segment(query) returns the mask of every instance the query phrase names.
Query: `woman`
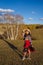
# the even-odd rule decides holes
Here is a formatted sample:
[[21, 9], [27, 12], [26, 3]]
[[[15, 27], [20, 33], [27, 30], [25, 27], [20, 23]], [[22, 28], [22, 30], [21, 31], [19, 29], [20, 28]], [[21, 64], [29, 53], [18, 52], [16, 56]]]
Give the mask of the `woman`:
[[30, 58], [31, 50], [30, 52], [31, 40], [31, 35], [30, 30], [25, 30], [24, 37], [24, 46], [23, 53], [23, 57], [22, 59], [23, 61], [28, 53], [28, 59], [32, 59]]
[[26, 30], [25, 31], [23, 38], [24, 36], [24, 47], [23, 52], [23, 56], [22, 60], [25, 60], [26, 55], [28, 54], [28, 59], [31, 60], [30, 56], [31, 54], [32, 49], [33, 51], [32, 46], [31, 35], [30, 29], [29, 31], [28, 29]]

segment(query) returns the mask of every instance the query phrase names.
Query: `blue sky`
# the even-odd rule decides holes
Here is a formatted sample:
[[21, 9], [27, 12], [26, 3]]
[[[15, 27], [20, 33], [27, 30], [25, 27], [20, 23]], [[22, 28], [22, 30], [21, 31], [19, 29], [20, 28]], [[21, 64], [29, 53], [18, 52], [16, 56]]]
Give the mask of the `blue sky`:
[[13, 14], [19, 14], [24, 17], [24, 22], [27, 24], [43, 24], [43, 0], [0, 0], [0, 9], [10, 9], [16, 11], [11, 13]]

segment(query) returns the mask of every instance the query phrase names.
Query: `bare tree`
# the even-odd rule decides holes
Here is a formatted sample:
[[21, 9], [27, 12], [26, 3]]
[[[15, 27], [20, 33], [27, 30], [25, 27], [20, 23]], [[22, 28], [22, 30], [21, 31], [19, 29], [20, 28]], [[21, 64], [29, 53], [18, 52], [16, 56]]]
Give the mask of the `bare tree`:
[[[4, 15], [5, 19], [9, 22], [6, 23], [10, 24], [11, 28], [11, 34], [10, 37], [11, 35], [11, 40], [14, 40], [14, 36], [13, 31], [12, 21], [14, 20], [14, 16], [7, 14]], [[9, 32], [7, 33], [9, 34]], [[7, 36], [9, 37], [9, 35]], [[8, 26], [7, 25], [7, 27], [8, 27]]]
[[18, 35], [19, 25], [20, 24], [24, 23], [23, 22], [23, 17], [20, 15], [15, 15], [16, 23], [17, 23], [17, 27], [15, 39], [16, 40]]
[[2, 15], [0, 15], [0, 23], [3, 23], [4, 19]]
[[[3, 16], [5, 22], [6, 20], [7, 26], [6, 25], [7, 32], [7, 37], [9, 40], [9, 23], [10, 25], [10, 30], [11, 32], [10, 39], [13, 40], [15, 39], [16, 41], [18, 34], [19, 28], [19, 24], [22, 24], [23, 22], [23, 17], [20, 15], [15, 15], [5, 14]], [[17, 24], [15, 26], [17, 25], [16, 30], [16, 34], [14, 39], [14, 33], [13, 24]]]
[[[6, 23], [8, 23], [8, 21], [7, 17], [8, 17], [5, 13], [3, 16], [5, 24]], [[9, 33], [8, 28], [8, 24], [6, 24], [6, 27], [7, 37], [9, 40]]]

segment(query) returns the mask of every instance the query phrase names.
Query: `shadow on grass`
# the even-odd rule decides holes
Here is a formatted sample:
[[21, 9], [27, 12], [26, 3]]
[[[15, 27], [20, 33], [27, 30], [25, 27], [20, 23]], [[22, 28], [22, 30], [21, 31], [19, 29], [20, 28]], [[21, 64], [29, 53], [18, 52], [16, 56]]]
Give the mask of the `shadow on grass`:
[[21, 59], [22, 57], [22, 53], [16, 46], [12, 44], [8, 41], [4, 39], [1, 40], [3, 40], [8, 44], [11, 49], [13, 49], [13, 51], [14, 51], [18, 54]]

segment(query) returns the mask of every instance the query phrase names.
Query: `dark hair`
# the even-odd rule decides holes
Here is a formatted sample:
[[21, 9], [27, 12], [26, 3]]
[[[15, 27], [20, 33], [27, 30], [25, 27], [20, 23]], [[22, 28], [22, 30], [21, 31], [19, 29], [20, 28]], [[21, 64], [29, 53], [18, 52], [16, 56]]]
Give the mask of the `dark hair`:
[[30, 31], [27, 35], [26, 32], [24, 36], [25, 36], [25, 37], [29, 35], [31, 36]]

